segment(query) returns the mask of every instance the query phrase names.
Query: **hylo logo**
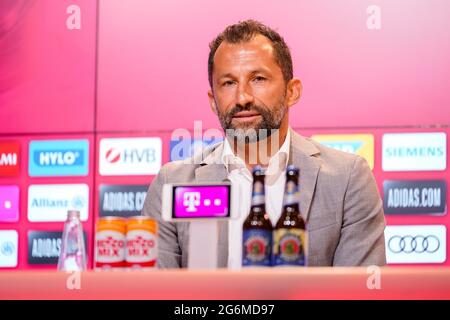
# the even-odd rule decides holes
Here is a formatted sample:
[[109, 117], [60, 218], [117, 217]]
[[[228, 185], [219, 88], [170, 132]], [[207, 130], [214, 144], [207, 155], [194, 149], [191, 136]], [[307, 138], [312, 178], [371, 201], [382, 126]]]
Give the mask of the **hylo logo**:
[[30, 153], [29, 172], [30, 176], [86, 176], [88, 173], [88, 162], [89, 144], [88, 140], [52, 140], [50, 141], [34, 141], [30, 142]]
[[74, 150], [72, 151], [67, 151], [63, 152], [57, 151], [37, 151], [34, 155], [34, 159], [35, 163], [42, 167], [55, 166], [69, 166], [78, 165], [82, 164], [83, 158], [83, 150]]

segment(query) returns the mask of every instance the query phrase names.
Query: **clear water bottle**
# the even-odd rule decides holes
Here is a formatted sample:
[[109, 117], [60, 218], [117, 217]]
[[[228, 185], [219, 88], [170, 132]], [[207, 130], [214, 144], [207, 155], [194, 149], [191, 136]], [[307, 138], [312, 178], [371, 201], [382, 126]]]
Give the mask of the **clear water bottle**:
[[80, 219], [80, 211], [70, 210], [68, 213], [63, 232], [60, 254], [58, 262], [58, 270], [63, 271], [82, 271], [87, 269], [87, 263], [83, 231]]

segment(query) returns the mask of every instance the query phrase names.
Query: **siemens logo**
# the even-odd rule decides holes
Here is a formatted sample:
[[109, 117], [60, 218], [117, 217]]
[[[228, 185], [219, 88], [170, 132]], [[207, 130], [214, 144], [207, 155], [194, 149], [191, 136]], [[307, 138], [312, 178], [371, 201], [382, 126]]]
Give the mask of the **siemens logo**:
[[88, 173], [88, 160], [89, 144], [88, 140], [53, 140], [51, 141], [32, 141], [30, 144], [30, 153], [29, 172], [30, 176], [86, 176]]
[[389, 148], [385, 149], [387, 157], [441, 157], [445, 155], [445, 148], [441, 147], [416, 147], [412, 148]]
[[446, 169], [446, 133], [438, 132], [440, 133], [413, 133], [391, 134], [384, 134], [382, 141], [382, 167], [384, 171], [442, 171]]

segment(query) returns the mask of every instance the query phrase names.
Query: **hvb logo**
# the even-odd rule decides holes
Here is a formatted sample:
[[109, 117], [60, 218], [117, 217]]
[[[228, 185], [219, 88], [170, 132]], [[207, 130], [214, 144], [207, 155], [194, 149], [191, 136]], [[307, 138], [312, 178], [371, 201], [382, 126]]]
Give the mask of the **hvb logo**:
[[111, 148], [106, 152], [105, 161], [111, 164], [118, 163], [143, 163], [141, 162], [151, 163], [156, 160], [155, 155], [156, 150], [152, 148], [146, 148], [141, 150], [137, 149], [131, 149], [119, 150], [115, 148]]
[[88, 160], [89, 144], [88, 140], [54, 140], [52, 141], [34, 141], [30, 142], [30, 153], [29, 172], [30, 176], [86, 176], [88, 173]]
[[160, 138], [113, 138], [109, 139], [102, 139], [100, 142], [100, 149], [99, 170], [101, 175], [150, 175], [157, 174], [161, 166], [161, 154], [162, 144]]
[[15, 176], [19, 175], [20, 144], [17, 142], [0, 142], [0, 176]]
[[121, 156], [120, 151], [114, 148], [110, 148], [106, 153], [106, 161], [110, 163], [115, 163], [119, 161]]

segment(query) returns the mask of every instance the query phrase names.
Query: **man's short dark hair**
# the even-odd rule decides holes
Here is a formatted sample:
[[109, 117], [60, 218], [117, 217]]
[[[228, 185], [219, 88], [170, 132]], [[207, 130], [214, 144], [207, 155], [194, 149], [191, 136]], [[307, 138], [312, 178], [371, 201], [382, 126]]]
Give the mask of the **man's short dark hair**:
[[264, 36], [270, 40], [274, 49], [275, 59], [282, 71], [284, 79], [286, 83], [293, 78], [293, 71], [292, 60], [289, 48], [279, 33], [267, 26], [257, 21], [249, 19], [229, 26], [221, 33], [209, 44], [210, 50], [208, 61], [208, 77], [211, 88], [212, 88], [212, 76], [214, 64], [214, 56], [216, 51], [222, 42], [224, 41], [235, 44], [235, 43], [246, 42], [250, 41], [254, 36], [259, 34]]

